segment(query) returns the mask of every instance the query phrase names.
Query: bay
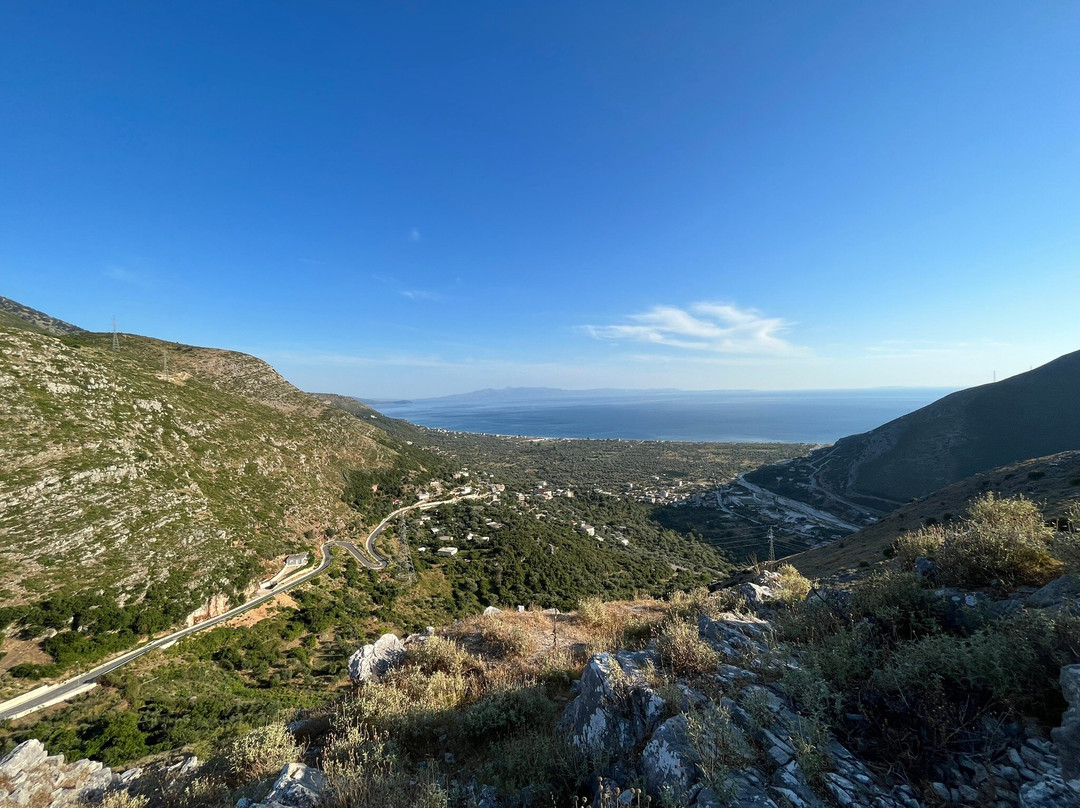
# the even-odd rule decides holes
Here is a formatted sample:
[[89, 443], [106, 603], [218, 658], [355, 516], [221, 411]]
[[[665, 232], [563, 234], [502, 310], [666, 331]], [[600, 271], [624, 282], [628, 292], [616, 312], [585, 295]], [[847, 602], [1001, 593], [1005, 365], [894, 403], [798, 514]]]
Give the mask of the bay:
[[544, 437], [727, 442], [786, 442], [831, 443], [842, 437], [866, 431], [920, 408], [952, 391], [938, 388], [890, 388], [882, 389], [806, 391], [564, 391], [551, 389], [484, 391], [458, 396], [395, 402], [369, 402], [386, 415], [433, 428], [490, 434]]

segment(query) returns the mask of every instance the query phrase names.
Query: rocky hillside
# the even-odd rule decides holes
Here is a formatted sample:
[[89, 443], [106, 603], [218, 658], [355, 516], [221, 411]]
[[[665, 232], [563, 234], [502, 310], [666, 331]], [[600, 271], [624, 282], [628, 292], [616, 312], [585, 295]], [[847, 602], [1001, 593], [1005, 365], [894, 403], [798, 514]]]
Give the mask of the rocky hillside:
[[[161, 606], [166, 624], [214, 593], [237, 594], [285, 552], [314, 546], [326, 533], [358, 528], [362, 517], [341, 501], [346, 474], [354, 469], [391, 466], [398, 443], [373, 425], [334, 409], [292, 387], [264, 362], [245, 355], [121, 334], [119, 351], [111, 350], [112, 334], [67, 333], [59, 337], [42, 332], [40, 317], [29, 324], [9, 319], [0, 324], [0, 602], [6, 607], [47, 602], [58, 615], [58, 630], [70, 624], [73, 599], [82, 603], [81, 627], [89, 628], [101, 595], [124, 604], [145, 603], [148, 613]], [[164, 628], [152, 618], [144, 629]]]
[[[115, 773], [87, 760], [67, 765], [30, 739], [0, 762], [0, 801], [83, 799], [81, 804], [173, 808], [191, 805], [258, 808], [449, 808], [515, 808], [533, 805], [610, 807], [664, 805], [706, 808], [935, 808], [967, 806], [1062, 808], [1080, 804], [1080, 664], [1066, 664], [1078, 649], [1041, 659], [1039, 632], [1027, 632], [1005, 671], [979, 670], [998, 657], [980, 654], [986, 642], [1015, 641], [1016, 625], [1076, 631], [1070, 605], [1078, 593], [1076, 583], [1063, 578], [1017, 602], [1009, 592], [991, 608], [980, 592], [920, 587], [901, 570], [886, 579], [869, 579], [850, 590], [814, 590], [791, 572], [769, 573], [720, 593], [616, 604], [584, 602], [576, 613], [497, 611], [403, 639], [390, 634], [358, 650], [348, 662], [356, 689], [337, 704], [264, 726], [205, 762], [188, 756]], [[837, 693], [834, 686], [872, 657], [880, 668], [856, 689]], [[905, 636], [901, 597], [925, 620], [914, 636]], [[844, 643], [852, 630], [878, 642], [853, 654]], [[927, 664], [939, 665], [938, 675], [921, 682]], [[1030, 709], [1043, 701], [1050, 705], [1037, 716]]]
[[10, 299], [0, 296], [0, 324], [38, 331], [56, 336], [79, 334], [85, 333], [84, 329], [80, 328]]
[[828, 577], [884, 563], [898, 537], [928, 525], [948, 524], [966, 515], [969, 503], [982, 494], [993, 493], [1007, 497], [1022, 495], [1036, 502], [1049, 520], [1061, 518], [1080, 501], [1080, 452], [1074, 451], [1028, 460], [983, 472], [908, 503], [869, 526], [838, 541], [786, 558], [804, 574], [814, 578]]
[[1064, 356], [1031, 371], [995, 383], [960, 391], [871, 431], [839, 440], [836, 444], [791, 463], [763, 468], [747, 476], [752, 482], [778, 492], [854, 518], [851, 507], [886, 513], [915, 497], [920, 497], [983, 471], [1024, 460], [1080, 448], [1080, 420], [1076, 416], [1075, 402], [1080, 394], [1080, 351]]

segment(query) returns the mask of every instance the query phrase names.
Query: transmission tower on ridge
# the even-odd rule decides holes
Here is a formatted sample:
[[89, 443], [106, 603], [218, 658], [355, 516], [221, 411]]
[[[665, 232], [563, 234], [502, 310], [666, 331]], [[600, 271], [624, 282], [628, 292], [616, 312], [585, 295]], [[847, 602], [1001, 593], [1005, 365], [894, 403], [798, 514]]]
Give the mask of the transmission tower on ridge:
[[114, 314], [113, 319], [112, 349], [117, 351], [119, 350], [119, 346], [117, 328], [116, 316]]
[[769, 547], [769, 562], [776, 562], [774, 539], [774, 534], [773, 529], [774, 528], [770, 527], [768, 535]]

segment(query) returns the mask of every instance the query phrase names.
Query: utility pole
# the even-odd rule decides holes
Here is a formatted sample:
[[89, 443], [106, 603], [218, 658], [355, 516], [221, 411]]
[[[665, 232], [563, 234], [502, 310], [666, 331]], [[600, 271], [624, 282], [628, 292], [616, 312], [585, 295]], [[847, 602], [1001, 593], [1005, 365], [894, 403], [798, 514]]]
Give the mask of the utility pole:
[[771, 563], [776, 561], [774, 540], [774, 532], [772, 527], [770, 527], [768, 535], [769, 545], [769, 562]]
[[117, 324], [116, 317], [114, 314], [113, 318], [112, 348], [112, 350], [117, 351], [119, 350], [119, 346], [117, 328]]
[[168, 379], [168, 370], [167, 349], [163, 347], [163, 368], [164, 376]]

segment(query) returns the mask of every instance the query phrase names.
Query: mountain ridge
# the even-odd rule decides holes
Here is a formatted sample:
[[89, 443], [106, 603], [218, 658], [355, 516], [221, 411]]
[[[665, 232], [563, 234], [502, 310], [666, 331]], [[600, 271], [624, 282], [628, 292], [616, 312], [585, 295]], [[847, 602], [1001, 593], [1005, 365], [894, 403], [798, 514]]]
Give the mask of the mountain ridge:
[[0, 324], [26, 328], [55, 336], [73, 335], [87, 333], [85, 329], [66, 322], [8, 298], [0, 296]]
[[789, 496], [840, 512], [854, 506], [876, 514], [886, 513], [915, 497], [921, 497], [987, 469], [1080, 448], [1080, 422], [1071, 403], [1080, 398], [1080, 351], [1075, 351], [1032, 370], [997, 382], [957, 391], [915, 411], [866, 432], [841, 438], [834, 444], [788, 464], [760, 469], [747, 476], [753, 482]]

